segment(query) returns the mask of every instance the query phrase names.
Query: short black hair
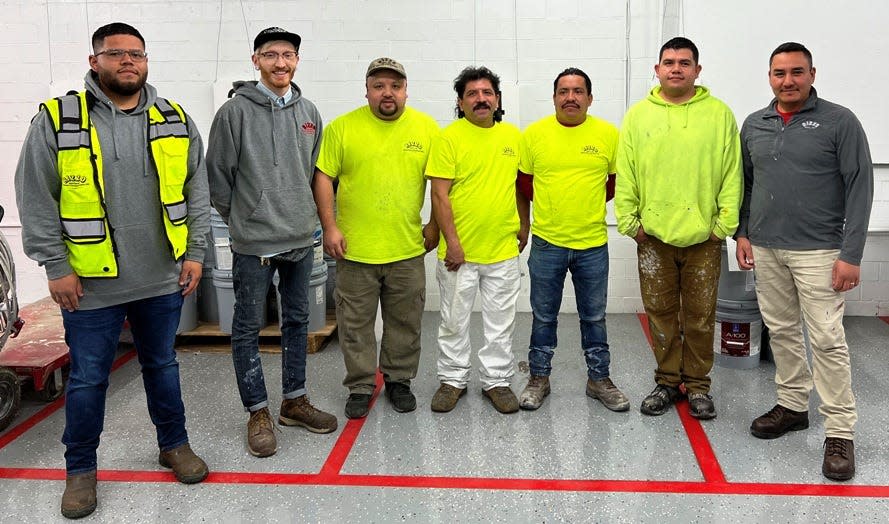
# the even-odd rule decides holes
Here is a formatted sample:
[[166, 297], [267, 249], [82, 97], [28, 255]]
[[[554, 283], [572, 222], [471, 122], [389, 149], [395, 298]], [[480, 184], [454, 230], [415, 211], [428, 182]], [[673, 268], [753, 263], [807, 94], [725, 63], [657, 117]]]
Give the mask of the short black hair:
[[775, 55], [783, 53], [800, 52], [807, 58], [810, 68], [813, 66], [813, 60], [812, 53], [802, 44], [795, 42], [785, 42], [777, 47], [771, 54], [769, 60], [769, 65], [771, 68], [772, 61]]
[[697, 47], [690, 39], [683, 37], [674, 37], [662, 45], [659, 54], [659, 62], [663, 57], [664, 51], [668, 49], [674, 50], [687, 49], [691, 50], [695, 64], [699, 63], [699, 52]]
[[553, 93], [555, 96], [559, 80], [563, 77], [573, 75], [580, 76], [584, 79], [588, 95], [591, 95], [591, 81], [589, 77], [585, 72], [578, 68], [569, 67], [557, 75], [553, 83]]
[[121, 22], [115, 22], [103, 26], [97, 29], [92, 36], [92, 45], [94, 52], [98, 51], [103, 42], [106, 37], [117, 35], [129, 35], [137, 37], [142, 43], [144, 49], [145, 45], [145, 40], [139, 31], [131, 25]]
[[[500, 80], [498, 76], [485, 66], [476, 67], [468, 66], [462, 70], [454, 82], [454, 89], [460, 99], [462, 99], [465, 91], [466, 86], [469, 82], [486, 79], [490, 82], [494, 91], [500, 98], [498, 106], [494, 111], [494, 121], [498, 122], [502, 121], [502, 115], [505, 113], [502, 108], [502, 97], [500, 89]], [[461, 118], [465, 116], [458, 103], [456, 110], [457, 117]]]

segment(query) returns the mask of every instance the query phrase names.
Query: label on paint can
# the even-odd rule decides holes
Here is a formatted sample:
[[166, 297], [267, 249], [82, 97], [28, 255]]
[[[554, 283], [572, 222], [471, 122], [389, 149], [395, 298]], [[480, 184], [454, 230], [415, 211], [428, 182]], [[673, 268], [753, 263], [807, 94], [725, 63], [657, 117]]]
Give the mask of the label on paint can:
[[716, 321], [716, 337], [714, 337], [714, 352], [722, 355], [736, 357], [751, 357], [760, 354], [762, 325], [761, 319], [750, 322]]
[[316, 287], [315, 292], [315, 303], [319, 305], [325, 302], [325, 292], [326, 291], [325, 286], [321, 285]]

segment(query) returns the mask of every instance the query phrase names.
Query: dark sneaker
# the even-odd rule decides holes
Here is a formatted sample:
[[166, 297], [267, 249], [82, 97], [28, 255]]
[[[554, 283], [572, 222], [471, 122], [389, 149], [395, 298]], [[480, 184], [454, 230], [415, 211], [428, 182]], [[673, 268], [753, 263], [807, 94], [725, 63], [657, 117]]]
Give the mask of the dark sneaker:
[[843, 481], [851, 479], [855, 473], [854, 444], [852, 440], [828, 437], [824, 443], [824, 457], [822, 469], [823, 476], [833, 480]]
[[370, 402], [372, 397], [372, 394], [351, 393], [348, 398], [345, 408], [345, 413], [348, 418], [353, 419], [358, 419], [366, 417], [369, 411]]
[[620, 412], [629, 410], [630, 405], [629, 400], [614, 384], [610, 378], [606, 377], [605, 379], [595, 381], [588, 379], [586, 387], [586, 395], [592, 398], [597, 399], [607, 408], [613, 411]]
[[697, 392], [688, 394], [689, 411], [692, 417], [703, 420], [708, 420], [716, 417], [716, 410], [711, 395], [704, 393]]
[[648, 415], [655, 416], [663, 415], [675, 401], [681, 397], [681, 393], [678, 387], [665, 386], [659, 384], [643, 401], [640, 408], [641, 413]]
[[788, 409], [777, 403], [770, 411], [754, 420], [751, 425], [750, 430], [751, 434], [762, 439], [772, 439], [780, 437], [789, 431], [795, 431], [807, 429], [809, 426], [808, 411], [799, 412]]
[[185, 484], [192, 484], [201, 482], [208, 476], [209, 470], [205, 462], [194, 453], [188, 443], [169, 450], [160, 452], [158, 460], [161, 466], [172, 469], [178, 481]]
[[277, 447], [276, 437], [274, 433], [274, 429], [268, 409], [265, 407], [251, 413], [247, 426], [247, 433], [248, 451], [253, 455], [257, 457], [267, 457], [275, 454]]
[[500, 386], [483, 391], [483, 395], [489, 399], [496, 410], [503, 414], [508, 414], [517, 412], [519, 408], [518, 400], [510, 388], [506, 386]]
[[335, 431], [338, 426], [337, 420], [335, 416], [331, 414], [317, 409], [311, 404], [307, 395], [303, 395], [296, 398], [283, 400], [279, 412], [279, 416], [278, 423], [286, 426], [298, 426], [303, 427], [314, 433], [326, 434]]
[[385, 382], [385, 392], [387, 397], [393, 405], [394, 410], [401, 413], [414, 411], [416, 408], [416, 399], [414, 395], [411, 391], [409, 385], [396, 382]]
[[528, 382], [520, 396], [520, 408], [528, 410], [535, 410], [539, 408], [544, 400], [550, 393], [550, 385], [548, 376], [531, 375]]
[[96, 486], [97, 482], [96, 475], [96, 470], [93, 471], [66, 476], [66, 486], [61, 501], [61, 512], [64, 517], [71, 519], [81, 518], [93, 513], [97, 506]]
[[460, 397], [466, 394], [466, 388], [458, 388], [442, 383], [434, 395], [431, 402], [431, 410], [435, 412], [449, 412], [455, 408]]

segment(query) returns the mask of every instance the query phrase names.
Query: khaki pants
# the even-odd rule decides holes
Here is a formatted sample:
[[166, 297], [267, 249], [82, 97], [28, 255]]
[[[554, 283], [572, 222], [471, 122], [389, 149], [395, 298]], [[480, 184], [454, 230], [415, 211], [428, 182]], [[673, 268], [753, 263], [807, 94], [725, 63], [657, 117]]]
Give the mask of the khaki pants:
[[379, 303], [382, 311], [383, 331], [380, 343], [379, 367], [386, 381], [408, 384], [416, 377], [420, 356], [421, 321], [425, 303], [425, 276], [424, 257], [421, 255], [410, 259], [384, 264], [366, 264], [345, 260], [337, 260], [335, 301], [340, 345], [344, 357], [346, 377], [343, 383], [352, 393], [372, 394], [375, 387], [375, 375], [377, 367], [377, 344], [374, 327]]
[[[825, 417], [825, 433], [827, 437], [853, 439], [857, 414], [851, 384], [851, 366], [842, 323], [844, 312], [844, 295], [831, 289], [833, 266], [839, 255], [839, 250], [794, 251], [753, 246], [755, 263], [756, 291], [763, 320], [770, 331], [770, 343], [776, 366], [775, 379], [779, 404], [794, 411], [808, 411], [810, 392], [814, 386], [822, 401], [818, 411]], [[812, 351], [812, 365], [810, 369], [802, 331], [801, 314], [808, 333]]]
[[702, 243], [682, 248], [669, 245], [649, 235], [648, 240], [637, 245], [641, 295], [648, 318], [657, 364], [655, 383], [674, 387], [684, 383], [688, 392], [709, 393], [711, 381], [709, 376], [713, 363], [713, 341], [715, 326], [715, 310], [721, 259], [721, 242], [706, 241]]

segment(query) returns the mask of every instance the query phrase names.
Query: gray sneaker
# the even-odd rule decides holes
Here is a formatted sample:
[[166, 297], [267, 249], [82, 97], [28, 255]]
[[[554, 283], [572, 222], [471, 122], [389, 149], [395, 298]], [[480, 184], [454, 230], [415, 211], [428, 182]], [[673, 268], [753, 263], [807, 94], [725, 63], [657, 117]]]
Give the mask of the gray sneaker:
[[531, 375], [527, 384], [521, 394], [520, 401], [520, 408], [527, 410], [535, 410], [539, 408], [544, 400], [550, 393], [549, 377], [545, 376]]
[[586, 395], [592, 398], [598, 399], [607, 409], [618, 412], [628, 411], [630, 406], [628, 398], [620, 391], [610, 378], [606, 378], [596, 381], [588, 379], [586, 387]]

